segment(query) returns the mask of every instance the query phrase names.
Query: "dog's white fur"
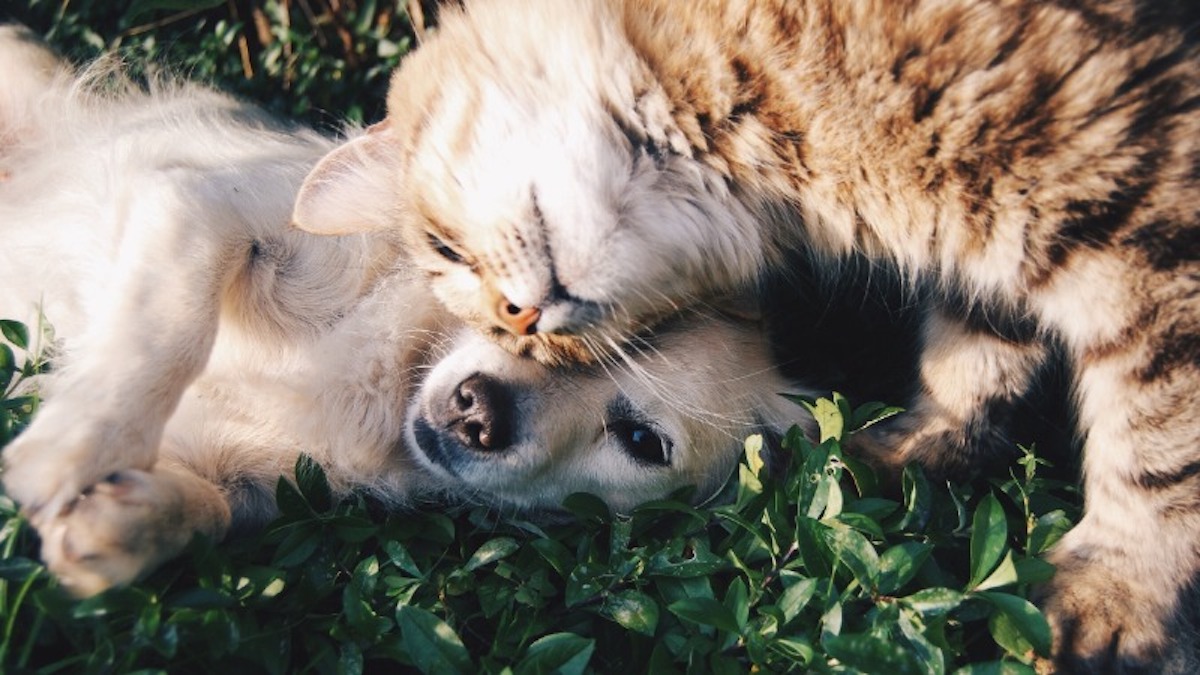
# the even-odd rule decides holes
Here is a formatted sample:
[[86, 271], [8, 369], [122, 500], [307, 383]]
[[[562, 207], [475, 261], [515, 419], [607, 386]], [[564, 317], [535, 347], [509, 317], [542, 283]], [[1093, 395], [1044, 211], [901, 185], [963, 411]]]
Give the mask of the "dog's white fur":
[[197, 531], [219, 539], [238, 524], [252, 525], [273, 515], [272, 489], [279, 476], [289, 474], [301, 450], [321, 464], [339, 495], [358, 487], [398, 508], [430, 495], [525, 509], [555, 508], [572, 491], [594, 492], [619, 511], [692, 484], [699, 500], [714, 493], [736, 462], [745, 434], [787, 426], [798, 410], [774, 394], [793, 387], [772, 368], [765, 341], [755, 326], [701, 313], [685, 316], [647, 342], [636, 356], [575, 370], [550, 370], [458, 327], [412, 274], [401, 246], [386, 233], [320, 238], [289, 227], [294, 196], [306, 173], [336, 143], [309, 131], [283, 126], [255, 109], [200, 87], [168, 84], [146, 94], [103, 63], [75, 75], [20, 29], [0, 26], [0, 80], [23, 83], [0, 93], [0, 315], [36, 325], [42, 312], [55, 330], [54, 372], [31, 383], [46, 399], [32, 425], [4, 451], [4, 485], [43, 537], [43, 559], [69, 589], [83, 595], [132, 580], [177, 553]]

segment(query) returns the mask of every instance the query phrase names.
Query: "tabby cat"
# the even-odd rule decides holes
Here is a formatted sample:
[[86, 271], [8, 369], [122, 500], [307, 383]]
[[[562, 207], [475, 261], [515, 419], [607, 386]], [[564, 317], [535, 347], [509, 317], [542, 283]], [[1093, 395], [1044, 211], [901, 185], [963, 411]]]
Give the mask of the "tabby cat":
[[[921, 399], [905, 417], [870, 440], [879, 461], [893, 466], [915, 459], [940, 469], [973, 464], [989, 443], [989, 410], [1009, 404], [1044, 360], [1049, 343], [1061, 343], [1076, 374], [1077, 413], [1085, 438], [1086, 516], [1052, 553], [1057, 571], [1042, 604], [1053, 625], [1060, 669], [1200, 669], [1187, 605], [1200, 567], [1200, 7], [1194, 0], [741, 0], [478, 0], [462, 11], [446, 9], [438, 33], [401, 66], [391, 86], [388, 118], [370, 134], [325, 157], [301, 192], [294, 218], [302, 229], [330, 233], [395, 227], [404, 234], [443, 303], [517, 352], [551, 363], [592, 359], [685, 305], [740, 302], [791, 251], [810, 249], [835, 275], [840, 257], [852, 254], [889, 262], [904, 279], [941, 289], [924, 330]], [[351, 213], [336, 207], [349, 197], [363, 207]]]

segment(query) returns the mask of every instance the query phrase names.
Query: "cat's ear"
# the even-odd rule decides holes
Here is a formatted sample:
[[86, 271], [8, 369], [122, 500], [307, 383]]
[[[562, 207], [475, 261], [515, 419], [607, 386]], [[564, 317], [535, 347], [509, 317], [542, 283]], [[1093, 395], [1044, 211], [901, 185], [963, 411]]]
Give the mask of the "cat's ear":
[[298, 193], [292, 217], [292, 224], [301, 230], [322, 235], [339, 235], [378, 230], [391, 226], [398, 206], [396, 188], [403, 179], [396, 159], [397, 153], [382, 123], [368, 129], [366, 133], [345, 143], [322, 158], [305, 179]]

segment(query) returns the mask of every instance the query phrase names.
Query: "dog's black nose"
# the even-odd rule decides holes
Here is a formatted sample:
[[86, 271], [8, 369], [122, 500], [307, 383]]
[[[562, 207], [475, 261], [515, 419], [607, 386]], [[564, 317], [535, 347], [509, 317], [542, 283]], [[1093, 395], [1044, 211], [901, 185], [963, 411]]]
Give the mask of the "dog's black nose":
[[511, 445], [512, 435], [511, 422], [513, 411], [513, 396], [506, 386], [490, 376], [476, 373], [463, 380], [454, 391], [449, 402], [452, 421], [447, 427], [463, 445], [474, 450], [489, 451], [503, 450]]

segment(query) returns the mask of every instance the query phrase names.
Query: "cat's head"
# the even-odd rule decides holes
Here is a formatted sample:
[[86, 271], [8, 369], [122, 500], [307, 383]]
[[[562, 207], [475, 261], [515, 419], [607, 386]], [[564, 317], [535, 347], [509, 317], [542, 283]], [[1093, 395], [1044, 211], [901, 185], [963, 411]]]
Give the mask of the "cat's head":
[[682, 306], [727, 299], [725, 293], [752, 279], [762, 247], [755, 232], [737, 228], [726, 184], [699, 166], [675, 124], [663, 93], [623, 35], [611, 3], [553, 2], [473, 3], [468, 13], [446, 12], [436, 35], [406, 60], [391, 82], [388, 119], [329, 155], [311, 174], [298, 198], [295, 221], [303, 230], [334, 234], [375, 229], [396, 229], [403, 233], [408, 253], [446, 307], [514, 352], [548, 363], [585, 361], [646, 330]]

